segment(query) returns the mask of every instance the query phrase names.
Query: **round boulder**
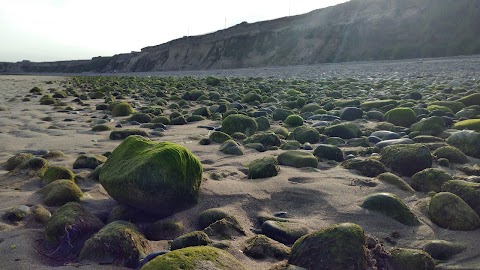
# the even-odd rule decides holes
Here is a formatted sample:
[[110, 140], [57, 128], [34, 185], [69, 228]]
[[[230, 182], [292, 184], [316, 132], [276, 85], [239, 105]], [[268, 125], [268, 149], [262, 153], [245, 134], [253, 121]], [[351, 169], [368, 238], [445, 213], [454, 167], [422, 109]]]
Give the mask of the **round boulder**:
[[449, 192], [442, 192], [432, 196], [429, 206], [429, 215], [431, 220], [440, 227], [452, 230], [457, 230], [464, 231], [475, 230], [480, 227], [480, 217], [469, 205], [458, 196]]
[[183, 209], [193, 206], [197, 202], [199, 189], [202, 177], [203, 168], [199, 160], [187, 149], [183, 146], [167, 142], [154, 142], [140, 136], [130, 136], [121, 143], [112, 153], [100, 172], [100, 182], [107, 192], [118, 202], [129, 205], [160, 217], [165, 217]]
[[412, 226], [418, 225], [420, 224], [417, 218], [407, 205], [396, 195], [391, 193], [377, 193], [369, 196], [362, 202], [361, 207], [370, 210], [379, 212], [387, 216], [392, 218], [405, 225]]
[[427, 168], [431, 168], [433, 161], [432, 156], [429, 149], [422, 144], [410, 144], [406, 145], [392, 145], [382, 148], [380, 161], [395, 172], [405, 176], [411, 176], [417, 172]]
[[450, 180], [454, 180], [452, 176], [443, 170], [435, 168], [428, 168], [416, 173], [412, 176], [411, 183], [412, 188], [418, 191], [424, 192], [428, 192], [432, 191], [436, 192], [440, 192], [444, 183]]
[[221, 131], [227, 134], [231, 135], [236, 132], [241, 132], [248, 136], [252, 135], [257, 131], [258, 127], [257, 122], [252, 118], [248, 116], [240, 114], [232, 114], [223, 119]]
[[457, 148], [467, 155], [478, 158], [480, 158], [480, 147], [478, 147], [480, 144], [480, 133], [473, 131], [463, 130], [465, 131], [460, 131], [455, 133], [448, 137], [447, 143]]

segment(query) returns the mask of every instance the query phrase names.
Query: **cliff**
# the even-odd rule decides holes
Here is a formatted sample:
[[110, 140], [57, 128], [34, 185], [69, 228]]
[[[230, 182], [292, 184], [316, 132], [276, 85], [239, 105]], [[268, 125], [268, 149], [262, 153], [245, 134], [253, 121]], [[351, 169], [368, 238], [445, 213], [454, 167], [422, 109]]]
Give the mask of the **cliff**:
[[180, 70], [212, 69], [309, 64], [332, 62], [436, 57], [475, 54], [480, 53], [480, 1], [476, 0], [351, 0], [350, 2], [327, 8], [316, 10], [306, 14], [250, 24], [242, 23], [227, 29], [204, 35], [185, 37], [156, 46], [143, 48], [140, 52], [135, 52], [107, 57], [98, 57], [88, 60], [35, 63], [31, 62], [7, 63], [0, 63], [0, 73], [43, 72], [130, 72]]

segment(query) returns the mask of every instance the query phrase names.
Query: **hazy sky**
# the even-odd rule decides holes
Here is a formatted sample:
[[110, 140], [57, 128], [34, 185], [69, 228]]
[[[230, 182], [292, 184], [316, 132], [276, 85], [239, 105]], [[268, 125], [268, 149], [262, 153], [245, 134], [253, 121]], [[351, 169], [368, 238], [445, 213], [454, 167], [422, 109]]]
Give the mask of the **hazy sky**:
[[226, 26], [230, 27], [243, 21], [252, 22], [305, 13], [312, 10], [341, 3], [348, 0], [250, 0], [234, 1], [208, 0], [178, 0], [172, 1], [150, 0], [0, 0], [0, 61], [19, 61], [23, 60], [40, 61], [48, 61], [82, 59], [89, 59], [95, 56], [110, 56], [116, 54], [137, 51], [144, 47], [160, 44], [187, 35], [198, 35], [222, 29]]

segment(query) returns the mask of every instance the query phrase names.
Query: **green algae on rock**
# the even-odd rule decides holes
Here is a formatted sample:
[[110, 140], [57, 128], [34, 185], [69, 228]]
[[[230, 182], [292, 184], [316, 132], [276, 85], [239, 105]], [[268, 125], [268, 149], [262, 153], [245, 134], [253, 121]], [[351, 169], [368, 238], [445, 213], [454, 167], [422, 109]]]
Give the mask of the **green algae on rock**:
[[395, 125], [405, 127], [409, 127], [416, 122], [416, 113], [410, 108], [403, 108], [399, 107], [388, 111], [384, 116], [386, 121]]
[[447, 143], [457, 148], [467, 155], [473, 157], [480, 158], [480, 147], [478, 147], [480, 144], [480, 133], [474, 131], [465, 130], [454, 133], [447, 138]]
[[43, 181], [44, 184], [48, 184], [56, 180], [63, 179], [67, 179], [73, 181], [74, 181], [75, 177], [75, 175], [72, 171], [67, 168], [60, 166], [50, 166], [45, 172], [42, 177]]
[[183, 146], [168, 142], [154, 142], [140, 136], [130, 136], [121, 143], [112, 153], [100, 172], [100, 182], [107, 192], [118, 202], [130, 205], [149, 213], [164, 217], [196, 204], [203, 171], [200, 161], [187, 149]]
[[480, 229], [480, 217], [469, 205], [458, 196], [449, 192], [440, 192], [432, 197], [429, 206], [429, 216], [432, 222], [443, 228], [454, 230], [466, 231]]
[[[84, 209], [79, 203], [73, 202], [69, 202], [56, 210], [46, 224], [45, 229], [45, 234], [47, 242], [54, 245], [60, 245], [63, 243], [70, 251], [79, 250], [87, 239], [103, 227], [103, 222], [94, 215]], [[69, 242], [62, 243], [67, 240]]]
[[59, 206], [63, 205], [68, 202], [78, 202], [83, 195], [83, 193], [79, 187], [72, 180], [68, 179], [62, 179], [56, 180], [51, 182], [47, 185], [38, 191], [41, 195], [46, 206]]
[[357, 170], [361, 175], [369, 177], [375, 177], [379, 175], [380, 174], [387, 172], [387, 170], [385, 166], [380, 162], [374, 159], [366, 159], [355, 158], [344, 161], [341, 165], [346, 169], [350, 169]]
[[223, 132], [219, 131], [214, 131], [210, 134], [209, 138], [211, 142], [218, 143], [223, 143], [228, 140], [231, 140], [232, 138], [231, 136]]
[[431, 116], [433, 117], [425, 118], [423, 119], [418, 122], [411, 125], [410, 131], [413, 133], [420, 135], [437, 135], [443, 132], [445, 128], [445, 124], [443, 119], [441, 117], [437, 116]]
[[245, 115], [239, 114], [234, 114], [227, 116], [222, 122], [222, 126], [221, 131], [227, 134], [231, 135], [236, 132], [241, 132], [248, 136], [252, 135], [257, 131], [258, 127], [256, 121], [252, 118]]
[[83, 154], [78, 157], [73, 164], [73, 169], [79, 169], [83, 168], [94, 169], [98, 166], [105, 163], [107, 159], [107, 157], [102, 155]]
[[421, 144], [410, 144], [408, 145], [393, 145], [382, 148], [380, 161], [386, 166], [391, 168], [395, 172], [401, 174], [399, 175], [411, 176], [417, 172], [432, 166], [433, 160], [432, 156], [429, 149], [425, 145]]
[[115, 221], [108, 224], [86, 241], [80, 253], [80, 261], [92, 261], [100, 264], [105, 263], [117, 266], [122, 266], [134, 268], [138, 266], [140, 262], [151, 250], [148, 242], [143, 235], [139, 232], [134, 224], [124, 221]]
[[303, 144], [307, 142], [313, 144], [315, 144], [319, 142], [320, 136], [319, 132], [314, 128], [307, 126], [299, 126], [293, 131], [293, 135], [294, 139]]
[[430, 240], [424, 244], [422, 249], [430, 255], [433, 259], [437, 260], [441, 260], [446, 261], [454, 255], [460, 253], [466, 249], [466, 246], [461, 244], [443, 240]]
[[287, 259], [290, 254], [290, 248], [281, 243], [269, 238], [264, 235], [257, 235], [253, 237], [246, 240], [246, 244], [244, 250], [244, 254], [252, 258], [257, 259], [271, 258], [279, 260]]
[[32, 158], [33, 158], [33, 155], [29, 153], [19, 153], [12, 157], [11, 157], [6, 161], [4, 165], [3, 165], [5, 170], [10, 171], [14, 170], [18, 166]]
[[148, 225], [145, 230], [145, 236], [150, 240], [157, 241], [165, 239], [169, 239], [178, 237], [184, 232], [185, 228], [182, 223], [183, 222], [171, 220], [160, 220]]
[[362, 228], [356, 224], [348, 223], [343, 223], [330, 226], [304, 236], [297, 240], [292, 248], [290, 257], [288, 263], [308, 269], [342, 270], [346, 269], [357, 270], [362, 270], [367, 269], [368, 265], [366, 242], [365, 236]]
[[468, 162], [468, 158], [467, 157], [464, 153], [457, 148], [452, 146], [445, 146], [438, 148], [432, 153], [434, 157], [438, 159], [443, 158], [447, 159], [450, 163], [453, 163], [464, 164]]
[[212, 242], [206, 233], [202, 231], [193, 231], [188, 233], [187, 233], [180, 236], [174, 239], [171, 243], [171, 250], [181, 249], [186, 247], [197, 246], [205, 246], [211, 243], [213, 243]]
[[266, 178], [276, 176], [280, 170], [280, 169], [277, 164], [278, 164], [277, 160], [273, 157], [265, 157], [261, 159], [257, 159], [251, 162], [248, 167], [248, 178], [251, 179]]
[[242, 148], [233, 140], [227, 140], [219, 147], [219, 151], [223, 153], [228, 155], [232, 155], [239, 156], [244, 154]]
[[349, 122], [344, 122], [346, 123], [335, 124], [337, 125], [328, 126], [325, 130], [325, 134], [331, 137], [339, 137], [343, 139], [348, 139], [357, 138], [361, 136], [362, 134], [361, 130], [354, 124]]
[[405, 225], [411, 226], [415, 226], [420, 224], [416, 216], [404, 202], [397, 195], [390, 193], [377, 193], [370, 195], [362, 201], [361, 207], [370, 210], [379, 212], [387, 216], [392, 218]]
[[110, 140], [123, 140], [130, 136], [135, 135], [146, 137], [148, 137], [148, 133], [146, 131], [139, 129], [126, 129], [124, 130], [115, 130], [111, 132], [109, 136]]
[[416, 173], [412, 177], [410, 185], [417, 191], [426, 192], [434, 191], [435, 192], [440, 192], [444, 183], [450, 180], [453, 180], [453, 177], [442, 169], [432, 168], [428, 168]]
[[460, 197], [480, 216], [480, 183], [476, 183], [460, 180], [451, 180], [446, 182], [442, 185], [441, 189], [446, 192], [450, 192]]
[[416, 191], [406, 182], [400, 177], [392, 173], [386, 172], [377, 176], [377, 179], [382, 182], [395, 186], [403, 191], [414, 192]]
[[312, 154], [308, 152], [292, 150], [291, 150], [283, 152], [277, 158], [279, 164], [282, 165], [299, 168], [306, 167], [311, 167], [316, 168], [318, 165], [318, 161], [316, 157]]
[[429, 254], [422, 250], [411, 249], [399, 248], [395, 248], [390, 251], [391, 257], [389, 261], [392, 267], [396, 270], [435, 270], [435, 262]]
[[231, 214], [227, 213], [228, 212], [224, 210], [219, 208], [210, 208], [201, 213], [198, 219], [200, 229], [204, 229], [213, 223], [224, 218], [231, 217]]
[[268, 220], [262, 223], [262, 233], [267, 236], [279, 242], [286, 244], [292, 244], [298, 239], [309, 232], [309, 228], [305, 225], [297, 222], [283, 221]]
[[304, 122], [304, 120], [300, 115], [292, 114], [293, 115], [289, 115], [284, 121], [284, 122], [287, 126], [294, 127], [302, 126]]
[[141, 270], [156, 270], [160, 269], [171, 270], [189, 270], [204, 269], [217, 270], [246, 270], [242, 263], [240, 262], [233, 256], [227, 252], [217, 248], [206, 246], [199, 246], [197, 247], [189, 247], [175, 250], [156, 257], [141, 268]]
[[127, 116], [132, 114], [135, 112], [133, 108], [129, 103], [125, 102], [120, 102], [113, 107], [112, 112], [112, 116], [116, 117], [119, 116]]
[[453, 128], [460, 130], [471, 130], [475, 131], [480, 132], [480, 119], [469, 119], [467, 120], [459, 121], [453, 125]]

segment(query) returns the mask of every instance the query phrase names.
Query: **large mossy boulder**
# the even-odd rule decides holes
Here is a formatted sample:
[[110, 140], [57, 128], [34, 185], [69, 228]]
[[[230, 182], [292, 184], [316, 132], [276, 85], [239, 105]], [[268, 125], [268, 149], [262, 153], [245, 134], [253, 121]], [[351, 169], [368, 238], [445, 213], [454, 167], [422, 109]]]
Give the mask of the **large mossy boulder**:
[[448, 159], [449, 163], [453, 163], [464, 164], [468, 162], [468, 159], [466, 155], [461, 151], [457, 148], [452, 146], [447, 145], [449, 146], [445, 146], [438, 148], [432, 153], [434, 157], [438, 160], [438, 159], [443, 158]]
[[48, 220], [45, 226], [45, 236], [48, 243], [54, 246], [62, 246], [62, 253], [67, 254], [80, 251], [81, 248], [87, 239], [103, 227], [103, 222], [97, 217], [83, 208], [79, 203], [73, 202], [69, 202], [56, 210]]
[[157, 270], [161, 269], [170, 270], [195, 270], [199, 269], [218, 270], [246, 270], [242, 263], [240, 262], [233, 256], [227, 252], [217, 248], [206, 246], [201, 246], [197, 247], [189, 247], [172, 251], [160, 256], [156, 257], [144, 265], [140, 270]]
[[368, 265], [366, 242], [363, 230], [360, 226], [350, 223], [343, 223], [330, 226], [313, 233], [304, 236], [296, 241], [292, 248], [290, 257], [288, 263], [308, 269], [329, 270], [342, 270], [346, 269], [357, 270], [362, 270], [367, 269]]
[[252, 135], [257, 131], [258, 127], [256, 121], [252, 118], [248, 116], [240, 114], [232, 114], [223, 119], [221, 131], [229, 135], [231, 135], [236, 132], [241, 132], [248, 136]]
[[457, 148], [467, 155], [473, 157], [480, 158], [480, 133], [473, 131], [463, 130], [465, 131], [460, 131], [455, 133], [448, 137], [447, 143]]
[[277, 160], [273, 157], [263, 157], [265, 158], [257, 159], [255, 160], [250, 163], [248, 167], [248, 178], [251, 179], [267, 178], [272, 177], [277, 175], [280, 170]]
[[312, 154], [308, 152], [292, 150], [288, 151], [286, 151], [280, 154], [277, 158], [279, 164], [282, 165], [299, 168], [306, 167], [311, 167], [316, 168], [318, 165], [318, 161], [316, 157]]
[[460, 130], [471, 130], [475, 131], [480, 132], [480, 119], [469, 119], [467, 120], [459, 121], [453, 125], [453, 128]]
[[91, 261], [100, 264], [108, 262], [110, 265], [129, 267], [134, 268], [138, 266], [140, 262], [151, 250], [148, 242], [143, 235], [139, 232], [134, 224], [124, 221], [115, 221], [108, 224], [86, 241], [80, 253], [79, 257], [81, 261]]
[[320, 134], [315, 128], [307, 126], [301, 126], [296, 128], [293, 132], [293, 136], [295, 140], [296, 140], [302, 144], [306, 143], [317, 144], [320, 139]]
[[440, 192], [432, 197], [430, 202], [428, 211], [431, 221], [441, 227], [446, 229], [466, 231], [480, 229], [480, 217], [469, 205], [458, 196], [449, 192]]
[[346, 123], [342, 123], [330, 126], [326, 128], [325, 129], [325, 134], [331, 137], [339, 137], [343, 139], [348, 139], [357, 138], [361, 136], [362, 134], [361, 130], [354, 124], [353, 123], [345, 122]]
[[168, 142], [154, 142], [140, 136], [131, 136], [126, 139], [112, 152], [100, 173], [100, 182], [107, 192], [118, 202], [129, 205], [160, 217], [164, 217], [196, 204], [203, 171], [200, 161], [187, 149], [180, 145]]
[[435, 270], [435, 262], [429, 254], [422, 250], [410, 249], [399, 248], [395, 248], [389, 251], [391, 256], [389, 262], [393, 269], [398, 270]]
[[279, 260], [287, 259], [290, 254], [290, 248], [281, 243], [269, 238], [264, 235], [256, 235], [246, 241], [246, 244], [244, 250], [244, 254], [252, 258], [257, 259], [271, 258]]
[[442, 185], [441, 189], [446, 192], [450, 192], [460, 197], [480, 216], [480, 183], [469, 182], [462, 180], [451, 180], [446, 182]]
[[375, 193], [365, 198], [361, 205], [362, 208], [378, 212], [396, 220], [401, 223], [405, 225], [411, 226], [415, 226], [420, 224], [416, 216], [410, 209], [397, 195], [390, 193]]
[[361, 175], [369, 177], [375, 177], [379, 175], [380, 174], [387, 172], [386, 168], [382, 163], [377, 160], [373, 159], [368, 159], [354, 158], [345, 161], [342, 163], [342, 167], [346, 169], [350, 169], [358, 171]]
[[83, 195], [82, 191], [72, 180], [68, 179], [59, 179], [61, 180], [56, 180], [50, 183], [38, 191], [41, 196], [45, 205], [50, 206], [61, 206], [68, 202], [78, 202]]
[[432, 167], [433, 159], [429, 149], [425, 145], [421, 144], [409, 144], [407, 145], [392, 145], [382, 148], [380, 161], [395, 172], [403, 176], [411, 176], [416, 173], [424, 169]]
[[431, 116], [433, 117], [425, 118], [423, 119], [418, 122], [411, 125], [410, 131], [413, 133], [420, 135], [437, 135], [443, 132], [444, 128], [445, 130], [445, 125], [444, 121], [441, 117], [437, 116]]
[[324, 144], [319, 144], [315, 149], [313, 153], [316, 157], [320, 159], [333, 160], [340, 162], [344, 160], [344, 155], [342, 150], [338, 147], [334, 145]]
[[127, 116], [132, 114], [135, 112], [133, 108], [129, 103], [125, 102], [121, 102], [119, 103], [113, 107], [112, 112], [112, 116], [116, 117], [121, 116]]
[[440, 192], [444, 183], [450, 180], [453, 180], [453, 177], [445, 171], [441, 169], [433, 168], [428, 168], [416, 173], [412, 177], [410, 185], [417, 191], [426, 192], [434, 191], [435, 192]]
[[395, 108], [387, 112], [384, 117], [385, 121], [393, 124], [399, 126], [405, 127], [409, 127], [416, 122], [416, 118], [417, 116], [415, 112], [410, 108], [404, 108], [398, 107], [400, 108]]
[[67, 168], [60, 166], [49, 166], [43, 175], [42, 179], [44, 184], [48, 184], [56, 180], [63, 179], [67, 179], [73, 181], [74, 181], [75, 177], [75, 175], [72, 171]]

